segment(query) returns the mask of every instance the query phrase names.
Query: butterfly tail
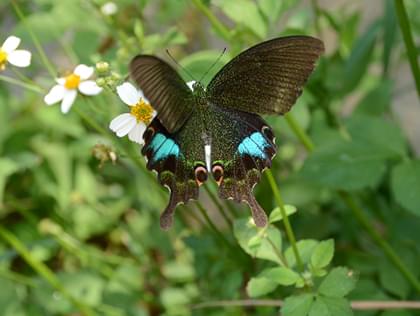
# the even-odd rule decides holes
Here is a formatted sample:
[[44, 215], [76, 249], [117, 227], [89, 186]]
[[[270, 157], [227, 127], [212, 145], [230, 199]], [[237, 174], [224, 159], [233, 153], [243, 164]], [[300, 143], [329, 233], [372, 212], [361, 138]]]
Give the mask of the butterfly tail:
[[259, 204], [254, 197], [252, 193], [250, 193], [247, 198], [246, 202], [249, 206], [251, 209], [252, 216], [256, 226], [261, 227], [265, 227], [267, 224], [267, 216], [265, 212]]

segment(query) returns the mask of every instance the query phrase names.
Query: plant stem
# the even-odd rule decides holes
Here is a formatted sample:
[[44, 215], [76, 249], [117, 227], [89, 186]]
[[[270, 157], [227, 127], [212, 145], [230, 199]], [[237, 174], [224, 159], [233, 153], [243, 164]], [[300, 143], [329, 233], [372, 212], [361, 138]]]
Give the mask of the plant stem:
[[26, 89], [37, 93], [42, 94], [44, 93], [43, 89], [37, 86], [27, 83], [24, 82], [20, 80], [18, 80], [14, 78], [2, 75], [0, 75], [0, 80], [1, 80], [8, 83], [22, 87]]
[[277, 204], [278, 204], [283, 220], [287, 235], [293, 251], [296, 260], [297, 266], [300, 272], [303, 272], [304, 268], [296, 243], [296, 241], [292, 227], [289, 220], [285, 209], [283, 200], [281, 196], [279, 188], [276, 183], [270, 169], [265, 171], [269, 182]]
[[216, 206], [222, 216], [226, 222], [229, 228], [233, 229], [233, 224], [232, 222], [225, 211], [223, 206], [211, 190], [206, 184], [204, 187], [207, 193], [212, 201]]
[[395, 7], [400, 27], [403, 37], [407, 51], [408, 58], [410, 63], [412, 73], [416, 84], [416, 88], [419, 99], [420, 97], [420, 71], [419, 66], [417, 61], [418, 53], [414, 42], [409, 20], [407, 12], [405, 8], [404, 1], [402, 0], [394, 0]]
[[290, 112], [284, 115], [284, 116], [289, 126], [293, 131], [307, 150], [309, 152], [313, 151], [314, 147], [314, 145], [312, 141], [302, 128], [300, 126], [291, 113]]
[[55, 275], [44, 263], [34, 258], [24, 244], [13, 234], [0, 225], [0, 236], [15, 249], [30, 266], [40, 275], [53, 287], [58, 291], [75, 306], [78, 308], [83, 315], [90, 316], [97, 315], [91, 308], [80, 301], [71, 295], [61, 283], [59, 279]]
[[342, 191], [338, 191], [340, 196], [346, 204], [351, 210], [357, 219], [362, 225], [370, 236], [379, 246], [393, 263], [409, 282], [417, 291], [420, 295], [420, 283], [417, 279], [405, 265], [398, 255], [393, 249], [389, 243], [385, 241], [382, 237], [373, 227], [368, 218], [360, 207], [358, 206], [353, 197], [351, 197], [349, 193]]
[[234, 248], [221, 232], [217, 227], [212, 221], [208, 215], [202, 204], [197, 201], [196, 204], [200, 212], [204, 218], [206, 222], [209, 226], [215, 233], [228, 247], [229, 248], [234, 249]]
[[25, 17], [19, 7], [15, 1], [16, 0], [12, 0], [11, 2], [14, 9], [18, 16], [25, 26], [34, 43], [35, 47], [39, 54], [44, 65], [51, 76], [51, 77], [55, 78], [56, 77], [56, 73], [55, 69], [52, 64], [51, 64], [42, 47], [38, 39], [30, 27], [27, 26]]
[[191, 0], [198, 9], [200, 11], [206, 16], [213, 27], [228, 43], [231, 37], [230, 33], [227, 27], [221, 23], [218, 19], [201, 0]]

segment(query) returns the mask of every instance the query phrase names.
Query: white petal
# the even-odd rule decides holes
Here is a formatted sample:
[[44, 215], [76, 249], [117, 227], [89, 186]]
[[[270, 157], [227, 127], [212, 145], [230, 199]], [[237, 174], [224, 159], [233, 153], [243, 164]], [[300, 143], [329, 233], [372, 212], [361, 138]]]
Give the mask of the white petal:
[[152, 119], [156, 117], [157, 113], [157, 111], [155, 110], [153, 110], [152, 115]]
[[75, 68], [74, 73], [75, 74], [79, 76], [81, 80], [85, 80], [89, 78], [93, 75], [94, 71], [94, 69], [93, 67], [89, 67], [83, 64], [80, 64]]
[[91, 96], [99, 94], [102, 90], [102, 88], [97, 85], [95, 81], [89, 80], [88, 81], [84, 81], [79, 84], [79, 90], [82, 94], [86, 95]]
[[66, 81], [66, 79], [64, 78], [57, 78], [56, 81], [58, 84], [64, 86]]
[[143, 138], [143, 134], [146, 129], [146, 125], [144, 123], [140, 122], [141, 123], [137, 123], [133, 129], [129, 132], [128, 137], [130, 140], [139, 144], [143, 144], [144, 142]]
[[186, 83], [187, 85], [191, 90], [192, 92], [193, 90], [193, 85], [197, 82], [193, 80], [191, 81], [190, 81]]
[[65, 89], [63, 86], [59, 85], [55, 85], [44, 98], [44, 102], [48, 105], [52, 105], [60, 101], [64, 98], [65, 90]]
[[135, 121], [135, 117], [134, 117], [129, 113], [123, 113], [114, 118], [111, 122], [109, 126], [109, 127], [112, 131], [116, 132], [130, 121], [134, 119]]
[[9, 36], [3, 44], [1, 48], [4, 51], [8, 54], [9, 54], [16, 49], [19, 45], [21, 41], [21, 39], [17, 37], [13, 36]]
[[139, 101], [143, 94], [130, 83], [126, 82], [121, 85], [117, 87], [117, 93], [122, 101], [126, 104], [130, 106], [136, 105]]
[[65, 91], [63, 100], [61, 104], [61, 110], [63, 114], [64, 114], [68, 113], [72, 106], [76, 98], [77, 94], [77, 90], [73, 89], [72, 90], [68, 90], [66, 89]]
[[126, 135], [134, 128], [136, 124], [136, 120], [135, 117], [128, 113], [125, 113], [120, 115], [111, 121], [110, 125], [110, 129], [115, 132], [117, 136], [122, 137]]
[[106, 2], [101, 8], [101, 12], [105, 15], [106, 15], [110, 16], [116, 14], [118, 10], [118, 6], [113, 2]]
[[9, 62], [13, 65], [19, 67], [27, 67], [30, 65], [31, 61], [31, 54], [29, 51], [23, 50], [15, 50], [10, 53], [7, 57], [8, 62]]

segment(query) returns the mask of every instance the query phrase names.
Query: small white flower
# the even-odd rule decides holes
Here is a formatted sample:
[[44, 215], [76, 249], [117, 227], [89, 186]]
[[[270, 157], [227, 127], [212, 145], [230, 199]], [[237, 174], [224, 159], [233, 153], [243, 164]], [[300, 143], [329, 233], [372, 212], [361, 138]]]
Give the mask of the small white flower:
[[117, 93], [123, 102], [130, 107], [130, 113], [125, 113], [118, 116], [111, 121], [109, 127], [118, 137], [122, 137], [128, 134], [128, 138], [132, 141], [140, 144], [144, 144], [143, 138], [143, 134], [145, 131], [147, 126], [153, 119], [157, 113], [151, 106], [148, 101], [144, 96], [141, 90], [136, 89], [131, 83], [126, 82], [117, 87]]
[[114, 2], [110, 1], [101, 6], [101, 12], [105, 15], [110, 16], [116, 14], [118, 10], [118, 6]]
[[65, 77], [59, 78], [56, 80], [58, 84], [54, 86], [44, 98], [45, 103], [49, 106], [61, 101], [61, 111], [65, 114], [70, 110], [77, 96], [77, 91], [88, 96], [98, 95], [103, 89], [97, 85], [95, 81], [91, 80], [87, 80], [94, 74], [94, 68], [82, 64], [77, 66], [71, 74]]
[[17, 48], [21, 42], [20, 38], [13, 36], [9, 36], [5, 41], [0, 48], [0, 70], [4, 70], [7, 62], [15, 66], [20, 67], [28, 67], [31, 62], [31, 52], [24, 50], [17, 50]]

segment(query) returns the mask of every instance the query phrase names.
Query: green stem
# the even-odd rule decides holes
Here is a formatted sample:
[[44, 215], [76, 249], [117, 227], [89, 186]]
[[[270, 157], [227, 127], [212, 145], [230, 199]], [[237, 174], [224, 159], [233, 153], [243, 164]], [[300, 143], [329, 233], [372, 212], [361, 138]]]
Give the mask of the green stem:
[[202, 204], [197, 201], [196, 204], [199, 210], [203, 217], [204, 217], [205, 221], [209, 226], [215, 233], [228, 247], [229, 248], [233, 249], [236, 247], [233, 247], [221, 232], [217, 227], [212, 221], [208, 215]]
[[227, 27], [222, 24], [218, 19], [201, 0], [192, 0], [192, 1], [199, 11], [201, 11], [207, 18], [212, 25], [215, 30], [216, 30], [228, 43], [231, 37], [230, 33]]
[[50, 75], [54, 78], [56, 77], [56, 73], [55, 69], [52, 64], [51, 64], [42, 47], [38, 39], [30, 27], [27, 26], [25, 17], [17, 4], [17, 3], [13, 0], [11, 2], [14, 9], [20, 19], [25, 26], [34, 43], [35, 47], [39, 54], [43, 63]]
[[78, 308], [83, 315], [90, 316], [97, 315], [91, 308], [80, 301], [71, 295], [61, 283], [59, 279], [55, 275], [44, 263], [34, 258], [24, 244], [13, 234], [0, 225], [0, 236], [15, 249], [30, 266], [40, 275], [53, 287], [58, 291], [76, 307]]
[[400, 27], [403, 37], [407, 51], [407, 53], [411, 68], [414, 79], [416, 84], [416, 88], [419, 99], [420, 97], [420, 71], [419, 66], [417, 61], [418, 53], [414, 42], [409, 20], [407, 12], [405, 8], [404, 1], [402, 0], [394, 0], [397, 15]]
[[310, 152], [314, 150], [314, 145], [312, 141], [302, 128], [300, 126], [293, 116], [290, 112], [284, 115], [284, 116], [289, 126], [293, 131], [307, 150]]
[[232, 222], [225, 211], [223, 206], [218, 199], [207, 185], [204, 186], [204, 187], [206, 191], [210, 198], [217, 208], [229, 227], [232, 229], [233, 228], [233, 224]]
[[37, 86], [18, 80], [17, 79], [2, 75], [0, 75], [0, 80], [1, 80], [8, 83], [22, 87], [26, 89], [37, 93], [42, 94], [44, 93], [43, 89]]
[[385, 241], [381, 236], [373, 227], [368, 218], [360, 207], [358, 206], [353, 197], [351, 197], [349, 193], [342, 191], [338, 191], [340, 196], [346, 204], [351, 210], [357, 219], [362, 225], [370, 236], [379, 246], [398, 269], [415, 289], [420, 294], [420, 283], [418, 279], [412, 274], [401, 259], [388, 242]]
[[283, 200], [281, 196], [279, 188], [276, 183], [270, 169], [265, 172], [266, 173], [268, 180], [275, 198], [277, 204], [278, 204], [283, 220], [287, 235], [293, 251], [299, 271], [303, 273], [304, 267], [296, 243], [296, 241], [292, 227], [289, 220], [285, 209]]

